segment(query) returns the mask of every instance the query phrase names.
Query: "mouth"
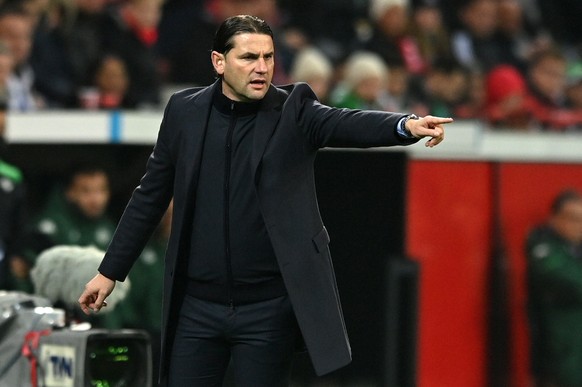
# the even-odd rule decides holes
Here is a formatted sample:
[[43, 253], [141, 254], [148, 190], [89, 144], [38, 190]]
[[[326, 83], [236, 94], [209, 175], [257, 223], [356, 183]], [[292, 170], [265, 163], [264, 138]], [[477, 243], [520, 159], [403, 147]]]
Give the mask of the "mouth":
[[255, 79], [250, 82], [250, 85], [255, 88], [261, 88], [267, 85], [267, 81], [263, 79]]

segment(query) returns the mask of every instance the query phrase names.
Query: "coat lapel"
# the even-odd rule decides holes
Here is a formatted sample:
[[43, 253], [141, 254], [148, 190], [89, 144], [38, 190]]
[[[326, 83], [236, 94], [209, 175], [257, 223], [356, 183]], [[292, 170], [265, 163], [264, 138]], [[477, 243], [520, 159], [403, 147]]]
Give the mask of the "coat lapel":
[[251, 157], [251, 167], [254, 174], [256, 173], [259, 164], [265, 151], [266, 147], [274, 132], [278, 124], [281, 115], [282, 103], [283, 99], [278, 90], [273, 86], [271, 86], [263, 100], [261, 108], [258, 113], [253, 136], [253, 147]]
[[187, 142], [184, 147], [187, 160], [185, 173], [186, 185], [189, 193], [192, 194], [192, 190], [196, 187], [200, 170], [200, 166], [206, 132], [208, 125], [208, 121], [211, 109], [212, 99], [216, 88], [220, 86], [220, 82], [216, 81], [214, 85], [203, 90], [192, 102], [191, 106], [188, 110], [186, 118], [190, 123], [190, 127], [192, 132], [185, 136], [183, 140]]

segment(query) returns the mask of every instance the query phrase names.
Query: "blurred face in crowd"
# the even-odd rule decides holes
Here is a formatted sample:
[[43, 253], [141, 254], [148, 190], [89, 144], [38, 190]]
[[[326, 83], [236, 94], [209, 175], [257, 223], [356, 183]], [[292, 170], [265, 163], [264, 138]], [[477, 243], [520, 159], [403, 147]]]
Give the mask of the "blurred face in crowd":
[[464, 72], [460, 71], [453, 71], [449, 73], [440, 71], [435, 71], [434, 73], [429, 75], [427, 79], [427, 85], [432, 94], [444, 101], [450, 103], [456, 103], [466, 95], [468, 84], [468, 78]]
[[440, 9], [436, 7], [432, 6], [422, 6], [415, 10], [413, 15], [416, 27], [426, 33], [434, 33], [439, 31], [442, 27], [442, 17]]
[[521, 3], [517, 0], [499, 0], [498, 11], [499, 19], [498, 17], [499, 28], [503, 31], [511, 35], [520, 31], [523, 26], [523, 9]]
[[78, 207], [83, 214], [89, 218], [96, 218], [101, 216], [105, 213], [110, 197], [110, 192], [108, 178], [104, 172], [97, 171], [92, 173], [81, 173], [74, 177], [66, 192], [67, 199]]
[[571, 200], [566, 202], [558, 212], [552, 216], [550, 223], [554, 230], [564, 238], [573, 243], [582, 243], [582, 200]]
[[489, 37], [496, 31], [498, 20], [497, 2], [491, 0], [475, 0], [461, 12], [461, 19], [466, 28], [472, 33], [478, 37]]
[[387, 36], [393, 38], [402, 36], [405, 32], [407, 27], [407, 23], [408, 17], [406, 8], [398, 5], [388, 7], [378, 21], [378, 24], [383, 33]]
[[119, 58], [112, 56], [110, 56], [103, 59], [102, 63], [97, 72], [95, 81], [96, 85], [102, 93], [111, 94], [124, 95], [128, 88], [129, 80], [124, 62]]
[[15, 65], [20, 65], [25, 63], [28, 59], [32, 44], [32, 23], [29, 18], [16, 15], [6, 15], [0, 19], [0, 40], [3, 40], [7, 44], [13, 55]]
[[566, 75], [567, 65], [564, 59], [552, 56], [546, 56], [539, 61], [530, 71], [530, 79], [536, 89], [549, 99], [556, 100], [560, 98], [564, 93], [566, 82]]
[[217, 74], [222, 77], [223, 94], [232, 100], [245, 102], [256, 101], [264, 97], [271, 83], [274, 71], [274, 46], [272, 38], [268, 35], [255, 33], [241, 33], [233, 37], [233, 48], [224, 54], [212, 50], [212, 62]]
[[148, 27], [152, 28], [157, 26], [161, 18], [161, 14], [162, 0], [132, 0], [127, 3], [127, 6], [130, 8], [133, 15], [137, 20], [139, 24], [144, 27]]

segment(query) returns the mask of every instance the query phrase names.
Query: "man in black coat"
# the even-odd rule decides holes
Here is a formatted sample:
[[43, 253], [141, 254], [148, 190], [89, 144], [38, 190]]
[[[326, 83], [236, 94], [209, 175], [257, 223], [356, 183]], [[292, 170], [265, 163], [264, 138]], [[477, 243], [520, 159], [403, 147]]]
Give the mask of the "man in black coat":
[[306, 83], [274, 88], [271, 84], [274, 66], [274, 48], [271, 30], [265, 22], [253, 16], [236, 16], [226, 20], [217, 31], [210, 59], [219, 79], [209, 87], [184, 90], [175, 94], [167, 104], [156, 144], [147, 164], [145, 175], [134, 192], [97, 274], [87, 285], [78, 302], [86, 313], [99, 310], [118, 281], [123, 281], [170, 201], [174, 197], [174, 214], [164, 273], [162, 383], [174, 386], [220, 385], [231, 358], [237, 385], [250, 386], [287, 385], [292, 355], [298, 341], [303, 340], [318, 375], [322, 375], [349, 364], [351, 355], [328, 246], [329, 238], [319, 213], [314, 180], [314, 162], [318, 149], [325, 147], [366, 147], [413, 144], [421, 137], [429, 137], [426, 146], [435, 146], [444, 139], [443, 125], [453, 121], [447, 118], [331, 108], [321, 104]]

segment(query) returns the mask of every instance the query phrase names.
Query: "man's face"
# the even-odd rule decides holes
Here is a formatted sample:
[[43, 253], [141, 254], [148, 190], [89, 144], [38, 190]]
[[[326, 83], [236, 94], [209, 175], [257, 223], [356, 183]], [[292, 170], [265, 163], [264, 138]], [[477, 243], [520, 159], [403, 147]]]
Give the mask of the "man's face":
[[102, 171], [90, 174], [80, 174], [75, 177], [66, 193], [68, 200], [77, 206], [84, 215], [89, 218], [97, 218], [104, 214], [109, 201], [110, 195], [108, 180], [107, 176]]
[[573, 201], [566, 202], [561, 210], [561, 211], [553, 216], [551, 222], [554, 229], [564, 238], [573, 243], [582, 243], [582, 201]]
[[560, 98], [565, 88], [566, 80], [566, 72], [567, 68], [566, 61], [556, 58], [549, 57], [541, 60], [531, 71], [531, 79], [535, 87], [545, 96], [553, 100]]
[[28, 59], [32, 45], [32, 25], [30, 20], [24, 17], [13, 15], [8, 15], [3, 17], [0, 23], [0, 39], [5, 41], [12, 53], [16, 65], [20, 65], [26, 62]]
[[274, 71], [274, 46], [272, 38], [268, 35], [253, 33], [244, 33], [233, 36], [234, 46], [228, 53], [222, 54], [215, 51], [212, 52], [212, 62], [216, 72], [223, 77], [223, 94], [232, 100], [236, 101], [247, 102], [261, 100], [267, 92], [271, 83]]
[[114, 57], [109, 57], [103, 61], [102, 65], [97, 71], [95, 83], [102, 92], [107, 93], [112, 93], [122, 95], [127, 91], [129, 80], [125, 66], [122, 60]]

